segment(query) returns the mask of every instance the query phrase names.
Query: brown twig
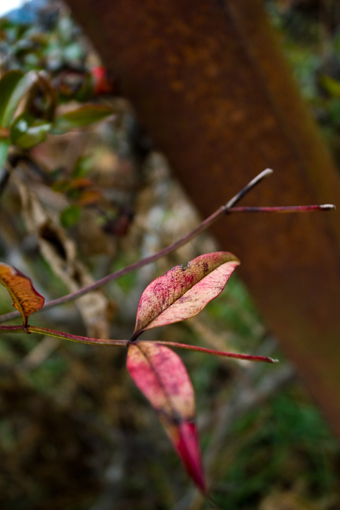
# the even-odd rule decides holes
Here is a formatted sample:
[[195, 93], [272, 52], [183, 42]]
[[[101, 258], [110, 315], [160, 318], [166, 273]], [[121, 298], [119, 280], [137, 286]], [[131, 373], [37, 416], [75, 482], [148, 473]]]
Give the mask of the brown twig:
[[[273, 172], [270, 168], [263, 171], [251, 181], [237, 194], [223, 206], [218, 209], [189, 233], [165, 248], [156, 253], [111, 274], [106, 276], [95, 282], [74, 292], [48, 302], [44, 306], [40, 311], [74, 300], [87, 293], [97, 289], [102, 286], [146, 265], [151, 263], [167, 255], [176, 250], [190, 241], [195, 237], [207, 229], [223, 215], [233, 212], [300, 212], [314, 210], [325, 210], [334, 209], [334, 206], [329, 204], [316, 206], [299, 206], [259, 208], [248, 208], [250, 207], [238, 208], [234, 207], [243, 197], [266, 177]], [[0, 316], [0, 323], [13, 319], [19, 316], [19, 312], [11, 312]]]
[[[225, 205], [216, 210], [214, 213], [202, 222], [192, 231], [170, 245], [154, 254], [143, 259], [109, 275], [79, 290], [48, 302], [44, 304], [43, 310], [65, 303], [78, 298], [83, 295], [100, 287], [146, 265], [151, 263], [171, 253], [187, 243], [208, 228], [222, 216], [229, 213], [230, 208], [240, 201], [243, 196], [256, 186], [264, 178], [272, 173], [272, 170], [266, 169], [257, 176]], [[16, 318], [20, 315], [18, 312], [11, 312], [0, 316], [0, 323]]]

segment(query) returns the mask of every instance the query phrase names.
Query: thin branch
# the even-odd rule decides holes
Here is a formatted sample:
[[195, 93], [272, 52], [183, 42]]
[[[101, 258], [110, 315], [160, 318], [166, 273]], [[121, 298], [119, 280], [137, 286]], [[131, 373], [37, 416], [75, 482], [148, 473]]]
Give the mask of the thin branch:
[[230, 213], [239, 212], [237, 213], [247, 212], [254, 213], [258, 212], [265, 213], [292, 213], [296, 212], [300, 213], [302, 212], [323, 211], [327, 211], [337, 209], [333, 204], [324, 204], [322, 205], [316, 205], [294, 206], [286, 206], [264, 207], [236, 207], [230, 208], [228, 212]]
[[232, 198], [229, 200], [225, 206], [223, 206], [224, 210], [226, 213], [237, 203], [251, 190], [256, 186], [266, 177], [272, 174], [273, 173], [273, 169], [268, 168], [264, 170], [253, 179], [238, 193]]
[[[262, 362], [275, 363], [279, 360], [264, 356], [250, 355], [220, 351], [210, 349], [191, 345], [174, 342], [168, 341], [160, 341], [156, 340], [155, 343], [172, 347], [196, 351], [197, 352], [202, 352], [206, 354], [209, 354], [217, 356], [226, 357], [237, 359], [253, 361]], [[142, 342], [144, 340], [138, 340]]]
[[[13, 332], [18, 332], [23, 331], [23, 327], [22, 325], [18, 325], [16, 326], [0, 326], [0, 330], [8, 331]], [[20, 316], [20, 313], [19, 314]]]
[[129, 344], [129, 340], [122, 340], [104, 339], [94, 338], [76, 335], [54, 330], [32, 326], [28, 326], [26, 329], [28, 333], [35, 333], [53, 337], [58, 338], [64, 339], [75, 342], [82, 343], [98, 345], [105, 345], [126, 346]]
[[[186, 244], [213, 224], [223, 215], [233, 212], [287, 212], [303, 212], [321, 210], [330, 210], [336, 207], [330, 204], [305, 206], [271, 207], [248, 207], [238, 208], [234, 207], [248, 192], [261, 182], [264, 178], [273, 173], [272, 169], [266, 169], [251, 181], [225, 205], [221, 207], [189, 233], [167, 247], [150, 256], [143, 259], [109, 275], [77, 291], [51, 301], [47, 302], [40, 311], [74, 300], [87, 293], [97, 289], [102, 286], [146, 265], [151, 263], [171, 253]], [[20, 312], [11, 312], [0, 316], [0, 323], [18, 317]]]
[[[131, 340], [100, 339], [70, 334], [65, 332], [40, 327], [30, 326], [25, 327], [21, 325], [17, 326], [0, 326], [0, 330], [12, 332], [18, 332], [35, 333], [57, 338], [64, 339], [74, 342], [97, 345], [111, 345], [127, 347], [131, 342]], [[197, 352], [202, 352], [206, 354], [245, 360], [273, 363], [277, 362], [278, 360], [263, 356], [257, 356], [220, 351], [191, 345], [167, 341], [155, 341], [155, 343], [181, 349], [193, 350]]]
[[[167, 247], [150, 256], [143, 259], [109, 275], [77, 291], [47, 302], [40, 311], [65, 303], [78, 298], [83, 295], [100, 287], [146, 265], [151, 263], [167, 255], [176, 250], [190, 241], [208, 228], [222, 216], [230, 212], [230, 208], [234, 205], [247, 193], [266, 177], [272, 173], [272, 170], [266, 169], [257, 176], [225, 205], [221, 207], [189, 233]], [[0, 323], [17, 317], [21, 314], [15, 311], [0, 316]]]

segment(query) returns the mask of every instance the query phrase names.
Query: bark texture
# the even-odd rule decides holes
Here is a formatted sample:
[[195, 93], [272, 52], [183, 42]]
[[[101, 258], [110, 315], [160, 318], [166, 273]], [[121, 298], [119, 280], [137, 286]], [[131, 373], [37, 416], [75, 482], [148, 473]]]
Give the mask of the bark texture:
[[[158, 148], [166, 154], [174, 171], [203, 216], [212, 213], [257, 173], [268, 166], [276, 172], [244, 201], [250, 205], [286, 205], [316, 203], [340, 203], [340, 186], [338, 173], [299, 94], [263, 11], [260, 0], [114, 0], [67, 0], [77, 21], [81, 24], [108, 67], [119, 79], [123, 94], [131, 100], [139, 118]], [[339, 211], [304, 215], [232, 216], [214, 226], [213, 231], [222, 249], [234, 252], [241, 260], [240, 272], [268, 325], [276, 334], [340, 439], [340, 271], [340, 205]]]

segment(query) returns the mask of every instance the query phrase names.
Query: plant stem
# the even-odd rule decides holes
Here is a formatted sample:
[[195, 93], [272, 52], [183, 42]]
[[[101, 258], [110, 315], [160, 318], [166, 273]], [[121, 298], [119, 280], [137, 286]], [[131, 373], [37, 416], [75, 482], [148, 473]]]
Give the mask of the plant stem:
[[[261, 356], [232, 353], [223, 351], [219, 351], [191, 345], [174, 342], [168, 341], [156, 341], [154, 342], [161, 345], [165, 345], [177, 348], [186, 349], [213, 355], [238, 359], [244, 360], [255, 361], [261, 362], [274, 363], [278, 362], [278, 360], [269, 357]], [[144, 341], [140, 340], [136, 343]]]
[[[129, 344], [129, 340], [124, 340], [102, 339], [94, 338], [75, 335], [55, 330], [54, 330], [32, 326], [28, 326], [27, 329], [28, 333], [33, 333], [42, 334], [46, 336], [50, 336], [58, 338], [64, 339], [75, 342], [90, 344], [99, 345], [105, 345], [126, 346]], [[23, 330], [22, 326], [19, 327]]]
[[[218, 209], [189, 233], [184, 236], [167, 247], [150, 256], [143, 259], [109, 275], [79, 290], [48, 302], [44, 306], [40, 311], [65, 303], [78, 298], [83, 295], [100, 287], [146, 265], [151, 263], [171, 253], [187, 243], [209, 227], [222, 216], [230, 212], [230, 208], [238, 202], [241, 198], [258, 184], [264, 178], [272, 173], [272, 170], [266, 169], [257, 176], [225, 205]], [[0, 316], [0, 323], [20, 316], [19, 312], [15, 311]]]
[[231, 208], [237, 203], [251, 190], [256, 186], [266, 177], [272, 174], [274, 170], [267, 168], [261, 172], [245, 186], [242, 190], [229, 200], [225, 206], [223, 206], [224, 212], [228, 213]]
[[254, 213], [258, 212], [265, 213], [289, 213], [300, 212], [323, 211], [334, 210], [335, 206], [332, 204], [324, 204], [322, 205], [317, 205], [295, 206], [287, 206], [265, 207], [234, 207], [229, 209], [228, 213], [241, 212], [249, 212]]
[[[266, 177], [274, 172], [270, 168], [263, 171], [251, 181], [238, 193], [223, 206], [218, 209], [189, 233], [165, 248], [152, 255], [130, 265], [120, 270], [108, 275], [97, 281], [79, 290], [48, 302], [44, 306], [40, 311], [74, 300], [87, 293], [97, 289], [102, 286], [146, 265], [151, 263], [167, 255], [176, 250], [190, 241], [208, 228], [222, 216], [234, 212], [298, 212], [333, 209], [335, 207], [329, 204], [318, 206], [296, 206], [288, 207], [250, 208], [252, 207], [235, 208], [234, 205], [240, 201], [243, 197]], [[19, 316], [19, 312], [15, 311], [0, 316], [0, 323], [10, 320]]]
[[[17, 326], [0, 326], [0, 330], [15, 332], [25, 331], [27, 333], [34, 333], [67, 340], [79, 343], [98, 345], [110, 345], [126, 347], [133, 342], [130, 340], [100, 339], [70, 334], [65, 332], [33, 326], [26, 326], [19, 325]], [[168, 341], [155, 341], [154, 343], [167, 346], [200, 352], [213, 355], [238, 359], [262, 362], [273, 363], [277, 362], [278, 360], [268, 357], [242, 354], [219, 351], [197, 346]], [[136, 343], [145, 341], [147, 340], [141, 340], [134, 342]]]
[[0, 330], [8, 331], [13, 332], [18, 332], [23, 331], [23, 326], [21, 325], [17, 325], [15, 326], [0, 326]]

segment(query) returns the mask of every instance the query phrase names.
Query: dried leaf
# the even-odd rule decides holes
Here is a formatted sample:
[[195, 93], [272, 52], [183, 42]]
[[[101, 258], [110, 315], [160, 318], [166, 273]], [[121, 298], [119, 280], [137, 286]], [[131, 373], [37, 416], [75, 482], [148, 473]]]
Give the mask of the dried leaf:
[[[71, 293], [81, 288], [92, 283], [93, 279], [86, 268], [78, 258], [76, 245], [72, 238], [68, 235], [59, 223], [59, 217], [51, 209], [47, 210], [42, 202], [41, 198], [46, 195], [47, 189], [29, 188], [30, 183], [25, 184], [16, 173], [12, 175], [12, 182], [16, 185], [21, 198], [22, 208], [21, 213], [29, 232], [37, 237], [42, 256], [48, 263], [53, 271], [65, 284]], [[76, 305], [79, 309], [87, 328], [88, 336], [100, 338], [109, 338], [109, 328], [110, 302], [101, 291], [93, 291], [78, 299]]]
[[137, 341], [130, 344], [128, 349], [127, 366], [131, 376], [137, 386], [150, 402], [154, 408], [168, 435], [190, 476], [201, 491], [205, 493], [205, 482], [196, 427], [194, 422], [195, 410], [194, 391], [185, 367], [178, 355], [171, 350], [154, 342], [144, 341]]
[[21, 314], [23, 318], [23, 322], [25, 327], [27, 326], [27, 320], [30, 315], [43, 307], [45, 300], [34, 288], [30, 279], [25, 276], [13, 267], [3, 263], [0, 263], [0, 283], [7, 288], [13, 300], [13, 305]]
[[217, 252], [200, 256], [191, 261], [186, 268], [176, 266], [164, 275], [154, 280], [144, 291], [138, 305], [134, 335], [136, 336], [145, 330], [184, 320], [198, 314], [209, 302], [220, 294], [232, 273], [239, 262], [235, 256], [227, 252]]

